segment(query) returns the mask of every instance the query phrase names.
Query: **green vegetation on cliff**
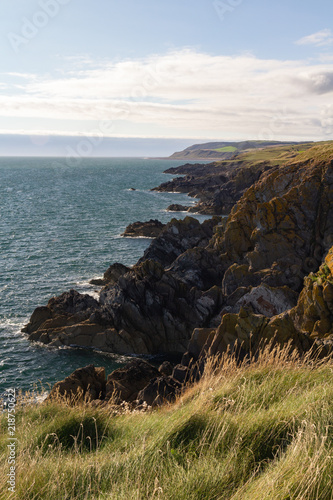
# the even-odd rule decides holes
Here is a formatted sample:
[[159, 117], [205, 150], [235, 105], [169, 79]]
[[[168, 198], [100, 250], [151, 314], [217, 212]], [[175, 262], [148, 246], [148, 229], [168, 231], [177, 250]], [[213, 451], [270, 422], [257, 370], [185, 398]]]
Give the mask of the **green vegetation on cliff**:
[[211, 371], [172, 405], [153, 411], [132, 412], [127, 409], [98, 408], [88, 405], [69, 407], [59, 401], [46, 404], [18, 406], [16, 434], [18, 441], [16, 497], [7, 491], [7, 418], [2, 414], [0, 445], [1, 451], [0, 498], [69, 500], [74, 499], [166, 499], [170, 500], [257, 499], [275, 499], [324, 500], [332, 499], [333, 451], [333, 393], [332, 360], [318, 363], [288, 357], [286, 352], [276, 348], [273, 353], [263, 352], [256, 362], [238, 367], [232, 358], [225, 356], [223, 365], [215, 373]]
[[237, 148], [233, 146], [226, 146], [224, 147], [215, 149], [215, 151], [220, 152], [233, 152], [237, 151]]
[[247, 140], [249, 141], [233, 142], [213, 142], [202, 144], [196, 144], [189, 147], [182, 151], [177, 152], [170, 156], [170, 159], [193, 160], [210, 160], [227, 159], [237, 154], [247, 151], [252, 151], [255, 153], [256, 151], [268, 148], [285, 146], [289, 147], [294, 145], [297, 147], [299, 143], [295, 142], [268, 141], [252, 140]]

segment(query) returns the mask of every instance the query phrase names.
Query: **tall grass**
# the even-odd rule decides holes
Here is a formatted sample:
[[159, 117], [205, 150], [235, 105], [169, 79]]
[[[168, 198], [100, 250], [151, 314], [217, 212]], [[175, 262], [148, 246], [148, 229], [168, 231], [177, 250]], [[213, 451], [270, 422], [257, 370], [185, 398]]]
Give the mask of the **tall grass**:
[[[238, 365], [231, 355], [207, 367], [204, 378], [185, 392], [175, 403], [157, 410], [133, 412], [126, 408], [96, 408], [87, 404], [67, 405], [61, 400], [39, 405], [22, 405], [17, 411], [17, 433], [18, 443], [16, 496], [11, 497], [22, 499], [114, 499], [118, 500], [141, 499], [199, 500], [204, 499], [274, 499], [324, 500], [333, 499], [332, 487], [333, 471], [333, 360], [312, 361], [288, 354], [288, 349], [264, 349], [256, 360]], [[1, 420], [1, 448], [0, 499], [11, 499], [7, 486], [6, 421], [4, 415]]]

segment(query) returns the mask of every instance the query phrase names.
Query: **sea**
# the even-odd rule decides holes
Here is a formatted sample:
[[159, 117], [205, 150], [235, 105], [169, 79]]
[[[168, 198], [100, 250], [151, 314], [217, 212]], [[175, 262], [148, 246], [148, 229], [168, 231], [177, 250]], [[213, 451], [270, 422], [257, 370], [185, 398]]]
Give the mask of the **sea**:
[[[61, 380], [78, 368], [91, 364], [105, 367], [107, 374], [126, 363], [131, 358], [110, 353], [99, 352], [85, 348], [53, 348], [28, 341], [27, 336], [20, 331], [37, 306], [46, 305], [49, 299], [71, 289], [97, 296], [98, 288], [88, 283], [93, 278], [100, 277], [112, 263], [119, 262], [129, 266], [135, 264], [152, 240], [145, 238], [125, 238], [120, 235], [127, 225], [138, 220], [143, 221], [155, 218], [167, 223], [172, 217], [183, 218], [189, 214], [167, 212], [165, 208], [172, 203], [192, 204], [196, 201], [181, 193], [158, 193], [150, 189], [173, 177], [162, 172], [167, 168], [181, 165], [181, 161], [135, 158], [83, 158], [69, 165], [65, 158], [43, 158], [1, 157], [0, 162], [0, 394], [10, 388], [40, 394], [46, 393], [55, 382]], [[207, 216], [197, 215], [202, 222]]]

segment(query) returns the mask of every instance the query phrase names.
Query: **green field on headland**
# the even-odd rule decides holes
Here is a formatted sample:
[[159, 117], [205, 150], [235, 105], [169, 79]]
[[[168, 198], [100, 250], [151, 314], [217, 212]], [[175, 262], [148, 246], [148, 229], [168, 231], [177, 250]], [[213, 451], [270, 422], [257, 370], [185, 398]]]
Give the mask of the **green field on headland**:
[[16, 416], [17, 425], [16, 494], [10, 494], [7, 489], [7, 420], [4, 414], [1, 419], [1, 499], [18, 498], [22, 500], [43, 499], [166, 499], [170, 500], [225, 499], [275, 499], [324, 500], [332, 499], [333, 454], [333, 392], [332, 359], [316, 363], [286, 356], [286, 352], [276, 348], [273, 353], [264, 352], [256, 362], [238, 367], [232, 358], [225, 356], [223, 365], [214, 373], [208, 369], [206, 375], [198, 384], [191, 387], [173, 404], [157, 410], [131, 411], [125, 407], [95, 408], [89, 404], [71, 407], [59, 401], [46, 404], [18, 406]]

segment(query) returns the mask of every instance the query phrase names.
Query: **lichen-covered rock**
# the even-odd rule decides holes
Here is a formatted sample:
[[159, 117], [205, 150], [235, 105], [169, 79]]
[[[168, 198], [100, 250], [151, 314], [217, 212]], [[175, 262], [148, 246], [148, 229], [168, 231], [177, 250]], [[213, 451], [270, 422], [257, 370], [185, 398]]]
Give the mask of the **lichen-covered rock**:
[[245, 159], [217, 162], [204, 165], [200, 164], [188, 164], [167, 170], [166, 173], [185, 174], [185, 177], [178, 177], [162, 184], [153, 190], [160, 191], [189, 193], [191, 196], [200, 197], [200, 202], [194, 206], [189, 208], [188, 211], [214, 215], [229, 214], [232, 208], [246, 190], [259, 179], [264, 172], [274, 168], [274, 164], [271, 164], [267, 161], [261, 161], [254, 163]]
[[333, 277], [333, 245], [329, 250], [325, 258], [325, 262], [328, 267], [331, 274]]
[[198, 328], [194, 329], [188, 346], [188, 350], [186, 354], [187, 356], [187, 363], [182, 360], [182, 364], [188, 364], [188, 362], [191, 358], [195, 360], [199, 359], [199, 357], [203, 356], [203, 353], [207, 351], [206, 347], [210, 345], [216, 333], [216, 329], [212, 328]]
[[289, 343], [291, 349], [295, 349], [302, 355], [311, 348], [314, 343], [309, 337], [298, 331], [295, 327], [291, 318], [287, 311], [270, 319], [264, 316], [251, 313], [242, 308], [239, 314], [225, 314], [222, 318], [221, 324], [217, 329], [214, 336], [210, 334], [207, 338], [204, 350], [200, 353], [200, 357], [208, 357], [220, 355], [227, 352], [234, 352], [240, 359], [246, 355], [250, 357], [256, 354], [260, 348], [272, 342], [277, 343], [283, 346]]
[[222, 290], [227, 299], [238, 288], [258, 287], [263, 284], [276, 288], [286, 286], [297, 292], [302, 289], [304, 277], [310, 273], [318, 270], [324, 256], [332, 243], [333, 233], [333, 147], [329, 146], [316, 146], [286, 165], [263, 175], [260, 180], [247, 191], [232, 211], [227, 221], [225, 229], [221, 235], [215, 233], [211, 245], [222, 253], [224, 261], [231, 262], [223, 277]]
[[[71, 292], [50, 301], [47, 307], [35, 311], [26, 330], [32, 339], [55, 345], [86, 345], [116, 352], [157, 353], [185, 353], [194, 328], [217, 328], [216, 338], [210, 346], [217, 352], [241, 344], [247, 353], [255, 340], [277, 337], [281, 341], [291, 340], [298, 350], [304, 349], [310, 336], [325, 337], [330, 331], [330, 304], [332, 293], [330, 283], [307, 287], [295, 313], [285, 314], [294, 304], [295, 294], [302, 291], [304, 277], [312, 272], [316, 273], [325, 256], [327, 269], [331, 269], [332, 253], [327, 253], [333, 245], [333, 148], [331, 143], [314, 147], [282, 166], [261, 172], [259, 181], [247, 190], [232, 211], [226, 222], [212, 219], [202, 224], [189, 217], [182, 221], [172, 220], [152, 243], [139, 263], [132, 268], [123, 270], [102, 289], [99, 302], [90, 297]], [[244, 176], [239, 169], [234, 179], [242, 185]], [[254, 179], [261, 167], [254, 171]], [[210, 190], [210, 179], [206, 184]]]
[[332, 254], [331, 248], [323, 264], [317, 273], [311, 273], [305, 280], [303, 289], [299, 297], [297, 305], [291, 312], [292, 317], [295, 325], [298, 329], [314, 338], [333, 338], [333, 276], [331, 268], [329, 265]]
[[287, 287], [270, 287], [267, 285], [263, 284], [257, 287], [254, 287], [247, 293], [242, 296], [236, 303], [232, 312], [239, 312], [241, 307], [250, 308], [254, 313], [263, 315], [270, 318], [288, 310], [292, 308], [296, 305], [298, 297], [297, 293]]

